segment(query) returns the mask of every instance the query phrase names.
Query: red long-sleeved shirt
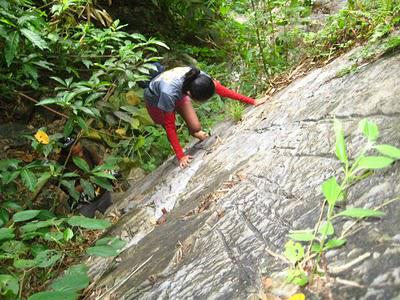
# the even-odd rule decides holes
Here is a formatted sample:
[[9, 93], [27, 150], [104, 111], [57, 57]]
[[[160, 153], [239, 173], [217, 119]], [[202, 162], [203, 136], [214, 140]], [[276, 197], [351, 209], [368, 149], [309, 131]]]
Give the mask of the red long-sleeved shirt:
[[[164, 112], [164, 125], [167, 135], [169, 141], [176, 155], [179, 160], [185, 156], [184, 152], [179, 142], [178, 136], [176, 131], [175, 120], [175, 112]], [[222, 97], [225, 97], [243, 102], [249, 104], [255, 105], [255, 99], [245, 96], [231, 90], [224, 86], [219, 82], [214, 80], [215, 88], [216, 93]]]

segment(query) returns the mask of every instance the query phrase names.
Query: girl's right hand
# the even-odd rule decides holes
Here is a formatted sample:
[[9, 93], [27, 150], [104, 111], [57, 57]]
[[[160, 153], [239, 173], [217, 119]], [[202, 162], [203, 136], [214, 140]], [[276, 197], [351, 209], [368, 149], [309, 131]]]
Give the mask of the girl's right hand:
[[193, 133], [193, 136], [197, 138], [202, 141], [208, 138], [208, 134], [205, 132], [200, 130], [200, 131]]
[[180, 159], [179, 165], [181, 168], [185, 168], [185, 167], [189, 166], [190, 160], [194, 157], [190, 155], [186, 155]]

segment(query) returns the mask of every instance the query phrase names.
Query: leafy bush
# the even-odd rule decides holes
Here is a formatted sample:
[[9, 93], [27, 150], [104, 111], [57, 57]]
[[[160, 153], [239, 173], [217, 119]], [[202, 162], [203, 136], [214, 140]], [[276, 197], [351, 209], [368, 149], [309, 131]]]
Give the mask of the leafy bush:
[[[0, 230], [0, 257], [2, 264], [0, 271], [0, 293], [8, 299], [17, 299], [22, 295], [30, 294], [29, 284], [35, 280], [46, 282], [54, 275], [58, 275], [51, 270], [56, 266], [62, 264], [70, 258], [75, 256], [74, 252], [68, 249], [84, 242], [80, 232], [84, 230], [103, 230], [112, 225], [108, 220], [99, 220], [76, 216], [59, 218], [47, 210], [24, 210], [13, 202], [6, 202], [1, 205], [2, 226]], [[64, 299], [62, 292], [71, 292], [70, 299], [78, 299], [77, 291], [88, 286], [89, 280], [86, 266], [74, 266], [65, 272], [65, 276], [50, 284], [53, 291], [37, 293], [28, 299], [49, 299], [50, 295], [55, 299]], [[118, 238], [107, 237], [97, 241], [96, 246], [87, 249], [87, 254], [101, 256], [116, 256], [126, 243]]]

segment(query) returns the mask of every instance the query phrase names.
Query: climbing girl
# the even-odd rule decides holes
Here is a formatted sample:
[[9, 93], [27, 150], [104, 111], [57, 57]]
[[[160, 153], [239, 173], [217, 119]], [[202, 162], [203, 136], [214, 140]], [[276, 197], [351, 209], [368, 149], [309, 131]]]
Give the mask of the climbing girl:
[[191, 135], [201, 140], [205, 140], [208, 136], [205, 132], [201, 130], [201, 125], [190, 100], [204, 102], [210, 98], [216, 93], [221, 96], [241, 101], [242, 102], [254, 105], [258, 105], [264, 103], [267, 98], [263, 98], [256, 100], [239, 94], [225, 87], [205, 73], [194, 67], [178, 67], [161, 73], [150, 81], [144, 91], [144, 97], [147, 109], [151, 117], [156, 124], [162, 125], [165, 129], [169, 140], [182, 168], [188, 166], [192, 157], [185, 154], [179, 142], [175, 125], [175, 112], [177, 111], [182, 117], [187, 125]]

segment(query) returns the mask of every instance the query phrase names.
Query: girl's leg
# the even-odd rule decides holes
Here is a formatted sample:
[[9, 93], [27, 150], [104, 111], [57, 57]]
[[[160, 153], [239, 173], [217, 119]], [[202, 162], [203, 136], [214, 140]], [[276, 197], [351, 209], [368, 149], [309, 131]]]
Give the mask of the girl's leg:
[[182, 117], [187, 125], [188, 128], [191, 135], [201, 130], [201, 125], [196, 113], [190, 100], [185, 97], [185, 98], [179, 101], [176, 106], [176, 110]]
[[156, 124], [160, 125], [164, 125], [164, 114], [162, 110], [161, 110], [157, 107], [146, 103], [146, 108], [150, 116], [154, 122]]

